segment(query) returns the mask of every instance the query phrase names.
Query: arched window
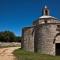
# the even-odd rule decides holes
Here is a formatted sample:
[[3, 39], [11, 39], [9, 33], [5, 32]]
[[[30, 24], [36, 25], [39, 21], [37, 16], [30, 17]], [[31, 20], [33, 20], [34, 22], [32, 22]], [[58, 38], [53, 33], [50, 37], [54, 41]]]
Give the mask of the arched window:
[[48, 15], [48, 10], [45, 10], [45, 15]]

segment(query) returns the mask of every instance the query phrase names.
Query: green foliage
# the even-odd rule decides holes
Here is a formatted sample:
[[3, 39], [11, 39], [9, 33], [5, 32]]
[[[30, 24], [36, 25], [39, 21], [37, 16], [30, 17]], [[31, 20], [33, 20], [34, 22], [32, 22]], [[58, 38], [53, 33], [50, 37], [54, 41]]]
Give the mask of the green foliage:
[[22, 38], [23, 37], [18, 37], [20, 36], [16, 37], [16, 41], [19, 42], [21, 42]]
[[13, 52], [13, 53], [16, 57], [17, 59], [15, 60], [60, 60], [60, 56], [54, 56], [46, 55], [38, 53], [28, 52], [21, 49], [18, 49]]
[[[3, 31], [5, 32], [0, 32], [0, 41], [3, 42], [20, 42], [18, 41], [22, 39], [21, 38], [16, 36], [13, 32], [7, 31]], [[18, 39], [17, 40], [17, 38], [18, 38]]]

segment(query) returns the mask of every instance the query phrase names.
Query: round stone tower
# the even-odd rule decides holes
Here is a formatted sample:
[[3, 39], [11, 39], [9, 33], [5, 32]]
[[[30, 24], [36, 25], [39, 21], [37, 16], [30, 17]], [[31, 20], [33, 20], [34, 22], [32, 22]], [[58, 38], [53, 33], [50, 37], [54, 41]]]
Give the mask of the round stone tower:
[[56, 37], [60, 35], [60, 22], [57, 18], [50, 16], [49, 10], [46, 5], [45, 8], [43, 10], [43, 16], [39, 17], [38, 20], [33, 23], [34, 27], [35, 34], [35, 38], [33, 39], [35, 39], [34, 43], [35, 49], [35, 51], [39, 52], [43, 54], [47, 54], [54, 55], [58, 54], [59, 52], [56, 51], [58, 50], [59, 51], [60, 48], [57, 47], [58, 43], [60, 43], [60, 42], [59, 38]]
[[21, 45], [24, 50], [34, 52], [34, 51], [39, 52], [42, 54], [56, 55], [60, 55], [60, 21], [56, 18], [52, 16], [50, 16], [50, 12], [47, 6], [45, 6], [45, 9], [44, 7], [42, 14], [44, 14], [35, 21], [33, 23], [32, 27], [26, 27], [21, 31], [23, 32], [22, 35], [22, 41]]

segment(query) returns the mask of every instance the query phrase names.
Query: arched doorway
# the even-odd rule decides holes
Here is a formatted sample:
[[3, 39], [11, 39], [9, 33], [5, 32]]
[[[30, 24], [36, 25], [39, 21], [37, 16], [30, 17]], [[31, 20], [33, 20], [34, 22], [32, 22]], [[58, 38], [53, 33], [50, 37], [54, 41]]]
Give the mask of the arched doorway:
[[56, 43], [55, 46], [55, 51], [56, 55], [60, 55], [60, 43]]
[[55, 43], [55, 53], [56, 55], [60, 55], [60, 33], [56, 34], [56, 35], [54, 39], [53, 43]]

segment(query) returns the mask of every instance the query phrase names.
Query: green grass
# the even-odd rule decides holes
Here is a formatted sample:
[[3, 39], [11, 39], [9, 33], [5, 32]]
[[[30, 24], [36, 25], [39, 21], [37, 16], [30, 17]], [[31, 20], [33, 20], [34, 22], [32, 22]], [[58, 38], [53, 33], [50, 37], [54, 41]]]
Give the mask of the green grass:
[[18, 49], [13, 52], [13, 53], [16, 57], [17, 59], [15, 60], [60, 60], [60, 56], [54, 56], [46, 55], [38, 53], [34, 53], [25, 51], [21, 49]]

